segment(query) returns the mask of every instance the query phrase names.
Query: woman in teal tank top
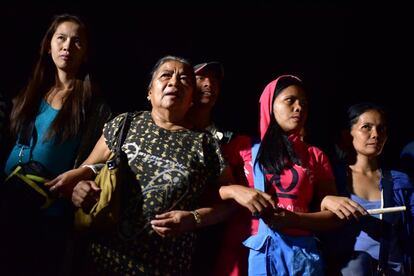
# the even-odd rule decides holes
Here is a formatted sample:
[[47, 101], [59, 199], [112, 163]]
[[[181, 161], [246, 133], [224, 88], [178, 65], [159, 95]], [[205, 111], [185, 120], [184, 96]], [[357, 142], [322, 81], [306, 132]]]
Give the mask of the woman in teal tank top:
[[[86, 27], [78, 16], [66, 14], [55, 16], [42, 39], [38, 59], [28, 83], [14, 100], [10, 121], [10, 132], [13, 136], [9, 141], [15, 141], [7, 160], [5, 171], [7, 175], [18, 163], [33, 160], [40, 162], [55, 176], [76, 166], [82, 162], [100, 136], [103, 125], [110, 117], [109, 107], [96, 97], [96, 92], [90, 78], [88, 62], [89, 50], [89, 41]], [[72, 208], [69, 199], [58, 198], [49, 208], [40, 211], [32, 216], [15, 218], [5, 206], [1, 213], [9, 214], [9, 218], [2, 220], [8, 224], [0, 227], [8, 232], [2, 235], [3, 239], [0, 260], [0, 272], [16, 275], [60, 275], [62, 263], [68, 263], [63, 257], [66, 251], [67, 235], [70, 229]], [[26, 125], [34, 121], [34, 127], [29, 146], [20, 145], [17, 138], [26, 129]], [[16, 202], [22, 199], [16, 196]]]

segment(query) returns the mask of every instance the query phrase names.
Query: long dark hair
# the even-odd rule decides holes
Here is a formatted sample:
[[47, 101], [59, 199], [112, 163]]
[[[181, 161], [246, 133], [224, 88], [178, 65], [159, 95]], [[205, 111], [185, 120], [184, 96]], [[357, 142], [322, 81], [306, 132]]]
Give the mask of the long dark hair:
[[86, 38], [86, 50], [84, 58], [75, 78], [73, 86], [62, 107], [52, 124], [46, 136], [46, 139], [56, 135], [57, 141], [62, 142], [77, 135], [85, 123], [87, 112], [91, 102], [93, 91], [90, 79], [88, 61], [87, 57], [89, 56], [88, 33], [85, 25], [81, 19], [75, 15], [63, 14], [54, 17], [41, 42], [39, 56], [30, 79], [27, 84], [17, 96], [14, 100], [14, 104], [11, 114], [11, 132], [15, 135], [19, 133], [24, 126], [35, 120], [41, 101], [55, 84], [57, 76], [56, 68], [51, 56], [49, 53], [51, 40], [56, 30], [61, 23], [66, 22], [73, 22], [79, 25]]
[[[274, 117], [272, 109], [270, 109], [271, 114], [269, 126], [261, 142], [256, 161], [263, 169], [264, 167], [266, 173], [280, 175], [284, 168], [292, 166], [294, 164], [301, 165], [301, 163], [295, 152], [291, 143], [288, 139], [288, 135], [284, 132]], [[273, 103], [275, 99], [283, 90], [289, 86], [294, 85], [304, 88], [303, 83], [298, 79], [291, 77], [285, 77], [278, 80], [273, 97], [272, 102]]]

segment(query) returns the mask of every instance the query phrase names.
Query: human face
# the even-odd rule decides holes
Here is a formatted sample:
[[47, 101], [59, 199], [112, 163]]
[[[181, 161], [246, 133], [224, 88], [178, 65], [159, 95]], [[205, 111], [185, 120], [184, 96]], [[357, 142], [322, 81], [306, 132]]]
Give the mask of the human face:
[[84, 60], [86, 49], [86, 38], [84, 33], [81, 29], [79, 24], [71, 21], [65, 21], [58, 25], [52, 37], [50, 44], [50, 52], [54, 63], [57, 69], [72, 74], [76, 74], [80, 66]]
[[304, 90], [300, 86], [294, 85], [290, 85], [281, 91], [277, 96], [274, 101], [273, 106], [273, 113], [276, 121], [282, 129], [285, 132], [289, 134], [292, 133], [296, 133], [300, 132], [304, 125], [306, 121], [308, 112], [308, 105]]
[[352, 127], [350, 132], [353, 139], [352, 143], [357, 153], [363, 155], [370, 157], [375, 157], [379, 155], [382, 151], [385, 143], [387, 139], [387, 133], [385, 124], [382, 115], [378, 111], [374, 110], [368, 110], [360, 115], [356, 123]]
[[214, 73], [210, 70], [203, 70], [196, 74], [197, 96], [197, 102], [204, 105], [208, 105], [212, 107], [214, 106], [216, 102], [219, 95], [220, 90], [219, 81]]
[[191, 105], [194, 88], [195, 86], [193, 77], [192, 68], [178, 61], [170, 60], [161, 65], [155, 73], [154, 73], [149, 92], [148, 94], [150, 98], [153, 108], [161, 108], [170, 109], [179, 108], [186, 112]]

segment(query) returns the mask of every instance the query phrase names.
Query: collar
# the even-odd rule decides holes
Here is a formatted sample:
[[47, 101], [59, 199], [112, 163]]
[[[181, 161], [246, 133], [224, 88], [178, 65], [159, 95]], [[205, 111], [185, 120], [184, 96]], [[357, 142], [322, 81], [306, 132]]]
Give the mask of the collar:
[[207, 128], [206, 126], [205, 130], [211, 133], [213, 137], [219, 141], [221, 141], [223, 139], [224, 135], [223, 133], [219, 131], [217, 127], [216, 127], [214, 123], [210, 124]]

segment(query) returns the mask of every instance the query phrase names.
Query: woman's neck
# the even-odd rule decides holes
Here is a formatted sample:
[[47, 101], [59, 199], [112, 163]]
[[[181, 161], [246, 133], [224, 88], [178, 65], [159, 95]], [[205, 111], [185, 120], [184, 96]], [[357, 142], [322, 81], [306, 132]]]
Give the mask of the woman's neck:
[[68, 75], [61, 71], [59, 71], [59, 73], [56, 77], [55, 81], [55, 85], [51, 88], [47, 94], [46, 93], [45, 99], [49, 104], [51, 106], [55, 109], [61, 110], [60, 109], [62, 108], [63, 104], [71, 90], [72, 90], [74, 79], [72, 79], [68, 78]]
[[376, 157], [370, 157], [359, 155], [357, 155], [355, 164], [349, 166], [353, 171], [362, 173], [368, 175], [374, 173], [376, 173], [379, 169], [378, 161]]
[[381, 172], [379, 168], [378, 163], [376, 158], [371, 158], [364, 156], [359, 156], [357, 160], [354, 165], [349, 166], [351, 173], [348, 177], [348, 188], [350, 192], [366, 200], [371, 201], [376, 201], [381, 199], [381, 194], [379, 186], [380, 181], [381, 177]]
[[191, 128], [191, 124], [186, 120], [184, 115], [182, 114], [177, 114], [176, 112], [167, 110], [161, 110], [163, 111], [153, 109], [151, 112], [152, 119], [153, 119], [156, 125], [162, 128], [169, 130], [175, 130], [186, 129]]
[[58, 69], [57, 72], [55, 81], [56, 85], [54, 86], [64, 87], [68, 89], [73, 85], [75, 78], [75, 74]]

